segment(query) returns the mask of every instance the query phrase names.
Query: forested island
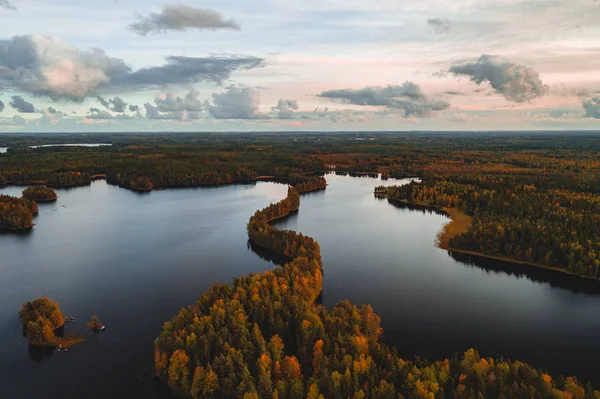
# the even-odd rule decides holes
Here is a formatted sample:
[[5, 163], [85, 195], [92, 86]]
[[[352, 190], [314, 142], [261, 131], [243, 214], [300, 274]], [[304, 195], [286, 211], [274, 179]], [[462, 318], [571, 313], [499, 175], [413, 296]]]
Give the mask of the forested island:
[[554, 379], [542, 370], [537, 370], [524, 363], [483, 358], [472, 348], [459, 357], [435, 362], [420, 360], [413, 362], [400, 358], [393, 349], [380, 342], [382, 331], [379, 318], [368, 305], [359, 307], [343, 301], [329, 311], [317, 301], [322, 289], [322, 265], [319, 246], [315, 239], [290, 231], [283, 231], [271, 226], [271, 222], [298, 209], [300, 198], [297, 190], [291, 186], [285, 199], [255, 213], [248, 224], [248, 236], [257, 244], [293, 259], [282, 267], [269, 272], [237, 278], [232, 285], [217, 284], [201, 297], [193, 307], [183, 308], [178, 315], [164, 325], [163, 331], [155, 342], [155, 365], [157, 377], [167, 383], [176, 394], [196, 398], [216, 397], [263, 398], [391, 398], [403, 397], [426, 398], [476, 398], [480, 397], [501, 398], [600, 398], [600, 394], [588, 385], [584, 387], [573, 377]]
[[58, 198], [57, 194], [55, 190], [49, 187], [43, 186], [30, 186], [25, 189], [22, 194], [24, 198], [28, 199], [32, 201], [41, 202], [47, 202], [54, 201]]
[[19, 198], [0, 194], [0, 231], [13, 231], [27, 229], [33, 227], [33, 215], [38, 214], [38, 208], [36, 202], [23, 198]]
[[19, 313], [20, 320], [24, 328], [25, 334], [31, 344], [41, 346], [56, 346], [58, 339], [54, 331], [62, 327], [65, 321], [64, 317], [59, 307], [58, 303], [50, 301], [47, 297], [37, 299], [32, 302], [26, 302]]

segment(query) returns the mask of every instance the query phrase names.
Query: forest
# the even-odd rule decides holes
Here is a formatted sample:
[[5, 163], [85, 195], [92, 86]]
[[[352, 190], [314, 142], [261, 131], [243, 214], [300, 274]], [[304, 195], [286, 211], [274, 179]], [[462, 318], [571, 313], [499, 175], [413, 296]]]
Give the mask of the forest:
[[[10, 149], [0, 156], [0, 184], [45, 184], [50, 187], [65, 187], [90, 183], [94, 178], [105, 177], [109, 183], [136, 190], [252, 182], [268, 178], [291, 184], [287, 198], [256, 213], [248, 220], [248, 235], [253, 244], [286, 256], [290, 262], [274, 270], [238, 278], [231, 285], [216, 284], [191, 307], [183, 308], [165, 327], [155, 342], [156, 375], [177, 394], [194, 397], [385, 398], [412, 397], [421, 398], [600, 398], [600, 393], [572, 377], [554, 376], [516, 360], [482, 358], [474, 349], [446, 360], [402, 359], [381, 341], [380, 319], [368, 305], [358, 307], [344, 301], [328, 311], [318, 303], [322, 288], [323, 270], [318, 242], [308, 236], [272, 227], [271, 222], [298, 210], [301, 193], [326, 187], [326, 181], [312, 178], [331, 170], [341, 173], [379, 173], [393, 178], [420, 177], [422, 182], [385, 190], [389, 198], [425, 205], [457, 209], [473, 218], [469, 229], [449, 242], [451, 248], [551, 266], [598, 279], [600, 167], [600, 137], [590, 133], [351, 133], [277, 133], [267, 134], [204, 134], [0, 135], [0, 141]], [[0, 197], [0, 224], [18, 223], [20, 213], [31, 212], [35, 202]], [[28, 148], [34, 144], [102, 142], [112, 146]]]
[[526, 180], [512, 176], [483, 174], [479, 175], [464, 174], [439, 176], [419, 183], [413, 183], [403, 186], [387, 188], [388, 198], [421, 204], [459, 209], [474, 218], [468, 229], [450, 240], [449, 249], [469, 251], [565, 269], [574, 273], [595, 278], [600, 277], [600, 194], [570, 190], [547, 182], [546, 187], [536, 179]]
[[38, 208], [36, 202], [23, 198], [19, 198], [0, 194], [0, 231], [9, 231], [29, 228], [33, 226], [33, 215], [38, 214]]
[[57, 302], [52, 302], [49, 298], [46, 297], [37, 299], [32, 302], [25, 302], [19, 315], [25, 334], [31, 344], [41, 346], [55, 346], [57, 341], [54, 331], [64, 325], [65, 320]]
[[51, 188], [44, 186], [30, 186], [25, 189], [22, 194], [23, 198], [29, 199], [29, 200], [41, 202], [46, 201], [55, 201], [58, 197], [55, 190]]
[[340, 303], [330, 310], [319, 304], [323, 274], [319, 245], [314, 239], [291, 231], [281, 231], [269, 223], [298, 210], [300, 198], [298, 191], [290, 186], [287, 198], [255, 213], [248, 222], [248, 233], [251, 240], [259, 245], [287, 256], [290, 262], [275, 270], [234, 279], [233, 285], [217, 284], [199, 299], [194, 306], [184, 308], [170, 321], [166, 322], [161, 333], [155, 342], [155, 368], [157, 377], [166, 383], [176, 394], [194, 398], [228, 397], [236, 398], [379, 398], [600, 398], [600, 392], [582, 384], [574, 377], [553, 377], [522, 362], [482, 357], [472, 348], [461, 356], [436, 362], [403, 360], [380, 340], [382, 333], [380, 319], [369, 305], [358, 307], [346, 301]]

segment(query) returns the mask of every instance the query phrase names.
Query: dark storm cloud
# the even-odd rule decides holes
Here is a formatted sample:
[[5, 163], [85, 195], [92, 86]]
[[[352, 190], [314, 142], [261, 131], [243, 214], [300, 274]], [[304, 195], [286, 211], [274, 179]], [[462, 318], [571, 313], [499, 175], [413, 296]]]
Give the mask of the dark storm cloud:
[[501, 60], [496, 57], [488, 55], [482, 55], [476, 62], [460, 64], [452, 66], [449, 70], [450, 73], [460, 76], [468, 76], [470, 80], [478, 84], [488, 82], [497, 93], [501, 94], [508, 100], [519, 103], [531, 101], [533, 99], [543, 96], [548, 93], [549, 88], [541, 80], [538, 72], [530, 68], [520, 65]]
[[582, 101], [583, 109], [584, 107], [585, 112], [584, 116], [596, 119], [600, 119], [600, 96], [596, 96], [587, 100]]
[[16, 36], [10, 39], [0, 40], [0, 86], [10, 89], [37, 95], [46, 95], [54, 99], [68, 99], [81, 102], [87, 96], [110, 92], [118, 92], [158, 88], [167, 85], [189, 84], [204, 81], [222, 84], [234, 71], [263, 67], [265, 59], [251, 56], [221, 56], [199, 57], [168, 56], [164, 65], [147, 67], [134, 71], [122, 59], [108, 56], [102, 49], [80, 50], [54, 37], [29, 36]]
[[25, 100], [20, 96], [16, 95], [11, 97], [12, 101], [10, 103], [11, 107], [22, 113], [33, 113], [35, 112], [35, 108], [33, 104]]
[[132, 105], [134, 104], [130, 105], [129, 106], [129, 111], [132, 112], [139, 112], [140, 108], [138, 105]]
[[268, 116], [259, 112], [260, 98], [259, 92], [252, 88], [247, 87], [243, 88], [237, 87], [230, 87], [225, 93], [212, 93], [212, 101], [205, 101], [205, 107], [214, 118], [219, 119], [268, 119]]
[[0, 8], [3, 8], [11, 10], [17, 10], [17, 9], [10, 1], [6, 0], [0, 0]]
[[427, 20], [427, 24], [436, 32], [434, 33], [444, 33], [449, 32], [451, 26], [449, 21], [447, 20], [443, 20], [439, 18], [433, 18]]
[[411, 116], [424, 117], [430, 115], [432, 111], [446, 110], [450, 104], [442, 100], [430, 100], [422, 91], [419, 85], [408, 81], [401, 85], [389, 85], [385, 87], [375, 86], [366, 87], [358, 90], [351, 89], [331, 90], [322, 92], [318, 97], [328, 98], [334, 100], [338, 100], [343, 103], [367, 106], [384, 106], [390, 109], [398, 110], [403, 112], [404, 116]]
[[229, 29], [240, 30], [240, 26], [233, 20], [226, 20], [221, 13], [207, 9], [202, 9], [186, 5], [176, 4], [165, 5], [160, 13], [151, 13], [147, 16], [139, 16], [139, 21], [130, 25], [130, 28], [139, 35], [145, 35], [149, 33], [163, 33], [169, 31], [184, 31], [189, 29], [208, 30]]
[[272, 110], [278, 112], [278, 119], [293, 119], [294, 115], [294, 111], [298, 110], [298, 104], [296, 100], [284, 99], [279, 99], [277, 106], [273, 107]]
[[0, 112], [2, 112], [4, 110], [5, 106], [5, 105], [0, 99]]

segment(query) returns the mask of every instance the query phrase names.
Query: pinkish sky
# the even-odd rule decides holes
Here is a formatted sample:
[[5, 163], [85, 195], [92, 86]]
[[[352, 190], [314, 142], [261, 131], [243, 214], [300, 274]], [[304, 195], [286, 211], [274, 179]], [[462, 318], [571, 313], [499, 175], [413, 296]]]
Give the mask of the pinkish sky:
[[108, 131], [407, 130], [425, 130], [600, 129], [600, 0], [382, 0], [368, 1], [342, 0], [211, 0], [174, 3], [150, 0], [110, 0], [100, 3], [88, 0], [0, 0], [0, 23], [4, 36], [0, 38], [0, 132]]

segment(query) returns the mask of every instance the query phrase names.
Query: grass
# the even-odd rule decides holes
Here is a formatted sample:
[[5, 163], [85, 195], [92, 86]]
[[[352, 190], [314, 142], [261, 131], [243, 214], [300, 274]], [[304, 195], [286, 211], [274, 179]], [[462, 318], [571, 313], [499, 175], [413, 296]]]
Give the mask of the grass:
[[437, 245], [438, 247], [446, 250], [451, 249], [449, 243], [451, 239], [467, 231], [471, 225], [473, 218], [456, 208], [440, 208], [448, 214], [451, 219], [449, 223], [445, 225], [442, 231], [438, 234]]

